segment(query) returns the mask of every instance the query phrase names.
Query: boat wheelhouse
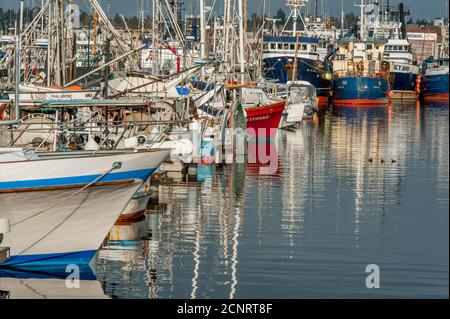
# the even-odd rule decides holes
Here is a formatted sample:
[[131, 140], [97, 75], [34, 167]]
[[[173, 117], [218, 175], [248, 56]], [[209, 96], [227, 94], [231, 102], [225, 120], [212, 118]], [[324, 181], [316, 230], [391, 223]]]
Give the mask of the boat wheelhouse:
[[[284, 84], [291, 80], [308, 82], [315, 86], [318, 92], [318, 96], [327, 101], [330, 84], [324, 77], [325, 69], [324, 62], [320, 60], [320, 56], [318, 52], [319, 41], [317, 38], [300, 36], [296, 37], [292, 36], [267, 36], [262, 39], [264, 40], [263, 49], [264, 77], [269, 80], [276, 80], [280, 83]], [[294, 71], [294, 65], [295, 61], [297, 62]], [[294, 72], [296, 75], [294, 79]]]
[[390, 83], [393, 94], [393, 98], [406, 99], [416, 99], [419, 89], [418, 85], [419, 81], [419, 66], [414, 62], [410, 44], [407, 39], [389, 39], [385, 47], [384, 56], [385, 61], [390, 62]]
[[[308, 5], [308, 0], [289, 0], [285, 3], [290, 7], [291, 11], [283, 29], [279, 32], [274, 32], [264, 35], [263, 40], [263, 75], [265, 79], [278, 81], [278, 83], [286, 84], [289, 81], [305, 81], [310, 83], [317, 89], [317, 93], [319, 100], [319, 104], [323, 105], [328, 103], [331, 88], [330, 75], [327, 71], [326, 65], [324, 61], [324, 47], [328, 47], [318, 31], [322, 30], [323, 26], [312, 25], [310, 21], [306, 22], [306, 20], [302, 15], [301, 9]], [[296, 24], [300, 18], [304, 29], [300, 31]], [[285, 29], [292, 18], [292, 30]]]

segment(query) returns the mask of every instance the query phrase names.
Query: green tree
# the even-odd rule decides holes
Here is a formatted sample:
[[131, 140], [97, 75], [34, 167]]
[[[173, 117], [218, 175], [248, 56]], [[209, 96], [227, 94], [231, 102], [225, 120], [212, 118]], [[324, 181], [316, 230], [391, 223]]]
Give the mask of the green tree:
[[276, 14], [275, 14], [273, 18], [276, 19], [281, 20], [276, 23], [279, 25], [284, 25], [286, 22], [286, 14], [283, 9], [279, 9]]

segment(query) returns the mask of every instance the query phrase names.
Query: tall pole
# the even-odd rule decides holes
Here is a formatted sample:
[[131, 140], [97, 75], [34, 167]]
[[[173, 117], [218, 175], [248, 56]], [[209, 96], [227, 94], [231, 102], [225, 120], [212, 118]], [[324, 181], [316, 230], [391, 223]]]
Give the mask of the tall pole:
[[297, 30], [297, 26], [298, 14], [297, 7], [294, 7], [293, 14], [293, 36], [296, 36]]
[[[42, 15], [41, 24], [41, 33], [43, 33], [44, 29], [44, 16], [46, 15]], [[41, 0], [41, 10], [44, 6], [44, 0]]]
[[243, 13], [244, 33], [246, 37], [247, 34], [247, 0], [243, 0]]
[[345, 20], [344, 13], [344, 0], [341, 0], [341, 34], [343, 37], [344, 27], [344, 18]]
[[239, 18], [240, 24], [239, 28], [240, 46], [240, 63], [241, 81], [242, 85], [245, 81], [245, 67], [244, 38], [244, 26], [243, 22], [244, 18], [243, 11], [243, 0], [239, 0], [239, 14], [240, 20]]
[[318, 0], [315, 0], [315, 5], [314, 18], [316, 19], [318, 15]]
[[205, 0], [200, 0], [200, 29], [201, 54], [201, 59], [206, 59], [206, 35], [205, 16]]
[[47, 60], [47, 86], [51, 86], [52, 82], [52, 74], [53, 56], [52, 51], [53, 53], [53, 38], [51, 33], [52, 33], [53, 24], [52, 19], [52, 5], [50, 4], [48, 8], [48, 39]]
[[361, 14], [360, 20], [361, 24], [360, 29], [360, 34], [361, 40], [364, 40], [365, 38], [365, 26], [364, 9], [365, 5], [364, 0], [361, 0], [360, 9], [360, 16]]
[[20, 18], [19, 31], [19, 35], [20, 35], [23, 29], [24, 10], [24, 0], [21, 0], [20, 3]]

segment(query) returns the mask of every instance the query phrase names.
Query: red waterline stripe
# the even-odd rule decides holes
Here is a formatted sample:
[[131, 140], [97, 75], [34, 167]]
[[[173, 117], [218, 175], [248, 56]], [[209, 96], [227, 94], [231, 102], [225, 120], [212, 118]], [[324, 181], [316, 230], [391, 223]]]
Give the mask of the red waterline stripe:
[[383, 106], [388, 104], [388, 100], [387, 99], [383, 100], [377, 100], [359, 99], [356, 99], [352, 100], [334, 100], [333, 103], [334, 105], [345, 106]]
[[426, 101], [437, 101], [448, 100], [449, 98], [449, 93], [442, 93], [440, 94], [434, 94], [425, 96], [422, 98]]

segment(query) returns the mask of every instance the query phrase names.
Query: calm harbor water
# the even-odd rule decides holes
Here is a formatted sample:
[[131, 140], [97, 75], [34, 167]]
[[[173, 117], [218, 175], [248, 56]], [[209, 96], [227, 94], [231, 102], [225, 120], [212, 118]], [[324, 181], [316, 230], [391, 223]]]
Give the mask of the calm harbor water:
[[[387, 298], [406, 297], [448, 297], [449, 263], [449, 161], [448, 154], [449, 132], [448, 105], [418, 105], [414, 103], [383, 108], [355, 109], [331, 109], [323, 113], [318, 121], [304, 122], [299, 130], [280, 134], [278, 151], [278, 171], [272, 175], [265, 175], [254, 165], [237, 164], [223, 169], [202, 168], [198, 175], [203, 182], [160, 186], [159, 203], [152, 206], [146, 220], [116, 229], [125, 240], [111, 240], [101, 252], [99, 262], [99, 279], [106, 295], [115, 298], [339, 298], [348, 297]], [[367, 289], [365, 283], [367, 264], [377, 264], [380, 269], [381, 289]]]
[[[449, 126], [448, 105], [417, 105], [413, 103], [379, 108], [356, 109], [346, 108], [325, 110], [316, 121], [303, 122], [299, 130], [280, 132], [275, 173], [268, 175], [256, 165], [236, 164], [221, 168], [201, 167], [197, 173], [199, 181], [161, 184], [159, 195], [152, 202], [145, 218], [128, 225], [116, 226], [99, 255], [97, 281], [88, 285], [88, 296], [119, 298], [356, 298], [448, 297], [449, 271]], [[380, 267], [380, 289], [366, 289], [366, 267], [371, 263]]]

